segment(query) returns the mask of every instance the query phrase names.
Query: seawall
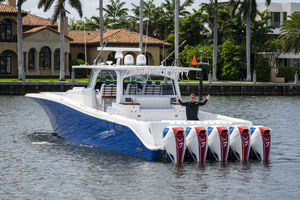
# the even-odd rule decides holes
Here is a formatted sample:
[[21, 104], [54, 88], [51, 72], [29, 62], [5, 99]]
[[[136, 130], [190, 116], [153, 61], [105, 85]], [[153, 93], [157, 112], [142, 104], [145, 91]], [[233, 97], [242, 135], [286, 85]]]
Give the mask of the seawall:
[[[224, 96], [237, 95], [245, 96], [249, 95], [254, 96], [293, 96], [300, 95], [300, 84], [284, 83], [255, 83], [257, 84], [249, 83], [214, 83], [210, 84], [205, 82], [203, 85], [203, 96], [209, 93], [213, 95], [220, 95]], [[83, 87], [88, 84], [85, 82], [77, 82], [75, 83], [67, 82], [9, 82], [0, 82], [0, 95], [23, 95], [27, 93], [48, 92], [63, 92], [68, 90], [74, 87]], [[182, 95], [188, 95], [192, 93], [198, 94], [199, 83], [180, 83], [180, 86]]]

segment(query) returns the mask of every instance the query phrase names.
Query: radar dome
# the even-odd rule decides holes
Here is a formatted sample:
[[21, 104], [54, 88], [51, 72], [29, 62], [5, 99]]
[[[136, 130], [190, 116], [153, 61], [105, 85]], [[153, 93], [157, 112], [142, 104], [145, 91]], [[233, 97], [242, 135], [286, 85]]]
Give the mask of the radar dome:
[[134, 59], [132, 55], [128, 54], [127, 54], [124, 59], [124, 65], [134, 65]]
[[144, 66], [146, 65], [146, 59], [145, 55], [141, 54], [137, 56], [137, 65]]

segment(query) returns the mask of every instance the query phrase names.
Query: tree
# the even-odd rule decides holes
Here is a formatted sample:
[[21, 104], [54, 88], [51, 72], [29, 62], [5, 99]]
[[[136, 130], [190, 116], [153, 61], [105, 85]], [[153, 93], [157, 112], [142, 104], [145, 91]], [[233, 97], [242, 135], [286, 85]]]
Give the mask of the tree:
[[[164, 28], [166, 33], [171, 33], [175, 30], [174, 29], [175, 13], [174, 15], [175, 7], [175, 1], [177, 0], [165, 0], [161, 5], [160, 7], [163, 9], [164, 13], [163, 18], [165, 26]], [[186, 0], [180, 5], [179, 6], [179, 18], [185, 17], [186, 15], [191, 14], [185, 9], [190, 6], [194, 3], [194, 0]]]
[[69, 29], [72, 30], [84, 30], [85, 22], [86, 21], [81, 20], [77, 20], [76, 22], [75, 18], [71, 18], [73, 19], [70, 19]]
[[223, 62], [224, 67], [222, 69], [222, 78], [226, 80], [235, 80], [235, 81], [240, 79], [243, 72], [242, 68], [242, 64], [244, 61], [244, 48], [240, 45], [233, 45], [231, 41], [227, 40], [221, 45], [220, 44], [221, 52], [221, 58], [223, 59], [224, 63]]
[[[48, 11], [50, 9], [54, 2], [56, 2], [53, 15], [52, 17], [53, 19], [53, 24], [55, 20], [56, 22], [58, 17], [60, 14], [60, 75], [59, 80], [64, 81], [65, 79], [65, 72], [64, 67], [65, 69], [64, 62], [65, 58], [64, 53], [65, 55], [64, 41], [65, 37], [64, 32], [64, 26], [65, 8], [65, 4], [67, 0], [43, 0], [39, 0], [38, 7], [39, 8], [44, 8], [44, 12]], [[68, 2], [72, 8], [76, 9], [79, 14], [80, 17], [82, 17], [82, 6], [80, 0], [68, 0]]]
[[128, 10], [125, 6], [126, 3], [124, 2], [120, 2], [120, 0], [110, 0], [110, 2], [104, 9], [105, 13], [105, 17], [109, 22], [108, 28], [113, 29], [124, 27], [126, 27], [127, 22], [126, 19], [128, 16]]
[[283, 22], [280, 32], [280, 37], [282, 48], [281, 48], [284, 53], [294, 52], [295, 53], [300, 53], [300, 14], [299, 12], [295, 12], [290, 16], [288, 17], [291, 18]]
[[[155, 37], [159, 39], [164, 40], [167, 38], [168, 34], [165, 27], [166, 26], [165, 13], [162, 7], [160, 6], [156, 7], [156, 5], [152, 2], [155, 0], [149, 0], [149, 1], [143, 3], [143, 8], [144, 22], [143, 20], [144, 27], [144, 31], [148, 36]], [[131, 26], [129, 26], [132, 31], [138, 31], [139, 29], [139, 20], [140, 6], [138, 5], [132, 4], [133, 8], [132, 11], [134, 14], [132, 17], [131, 15], [129, 21], [130, 25]]]
[[212, 80], [215, 81], [217, 80], [217, 56], [218, 38], [218, 1], [216, 0], [210, 0], [210, 3], [206, 3], [202, 4], [202, 9], [206, 14], [206, 21], [208, 24], [213, 33], [213, 59], [212, 76]]
[[[241, 0], [231, 0], [231, 2], [236, 2], [239, 4], [241, 4], [241, 13], [243, 16], [244, 20], [246, 23], [246, 45], [247, 51], [246, 49], [247, 61], [247, 76], [246, 81], [250, 81], [252, 80], [251, 75], [251, 21], [255, 20], [257, 11], [257, 5], [256, 0], [245, 0], [241, 2]], [[265, 0], [266, 5], [268, 6], [271, 2], [271, 0]]]
[[181, 19], [180, 20], [180, 26], [182, 31], [180, 33], [181, 38], [183, 38], [187, 41], [186, 43], [190, 45], [196, 45], [203, 42], [206, 37], [205, 36], [208, 32], [207, 28], [205, 26], [205, 20], [204, 15], [201, 9], [200, 8], [197, 12], [194, 8], [193, 13], [187, 15]]
[[214, 43], [213, 54], [213, 64], [212, 77], [212, 81], [217, 81], [217, 55], [218, 39], [218, 18], [217, 20], [218, 14], [218, 0], [214, 0], [214, 29], [213, 27], [214, 40], [213, 45]]
[[17, 13], [17, 37], [18, 45], [17, 43], [18, 49], [18, 79], [21, 80], [25, 81], [24, 67], [23, 62], [23, 32], [22, 15], [22, 10], [21, 8], [24, 2], [26, 2], [26, 0], [18, 0], [17, 5], [18, 12]]

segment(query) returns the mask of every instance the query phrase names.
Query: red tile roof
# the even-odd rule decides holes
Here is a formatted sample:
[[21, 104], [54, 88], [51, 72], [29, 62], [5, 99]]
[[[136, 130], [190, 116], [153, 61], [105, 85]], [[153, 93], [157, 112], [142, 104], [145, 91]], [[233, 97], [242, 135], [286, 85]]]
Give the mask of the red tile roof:
[[[79, 30], [69, 30], [69, 38], [70, 36], [73, 40], [72, 43], [77, 44], [83, 44], [85, 43], [84, 32], [85, 31]], [[98, 36], [99, 36], [99, 31], [86, 31], [86, 41], [88, 41], [92, 40]]]
[[[18, 11], [17, 8], [12, 6], [0, 3], [0, 14], [9, 14], [16, 15]], [[28, 13], [22, 10], [23, 15], [25, 15]]]
[[56, 27], [57, 25], [57, 24], [55, 21], [53, 24], [51, 19], [46, 19], [32, 14], [28, 14], [28, 15], [22, 18], [23, 27], [24, 26], [45, 26]]
[[[26, 11], [22, 10], [23, 15], [22, 20], [23, 26], [45, 26], [56, 27], [57, 25], [57, 23], [56, 22], [52, 24], [52, 20], [51, 19], [47, 19], [31, 14], [30, 14]], [[18, 10], [17, 9], [17, 8], [12, 6], [0, 3], [0, 14], [7, 15], [16, 15]]]
[[[104, 32], [104, 41], [108, 40], [109, 37], [109, 43], [118, 44], [139, 44], [139, 33], [130, 31], [125, 29], [116, 29], [114, 30], [108, 30]], [[80, 30], [72, 31], [73, 30], [69, 31], [69, 36], [74, 40], [70, 43], [73, 44], [84, 44], [85, 40], [84, 39], [84, 31], [78, 31]], [[100, 38], [99, 31], [86, 31], [87, 36], [86, 37], [87, 44], [96, 44], [100, 42]], [[146, 43], [146, 42], [150, 45], [160, 45], [158, 46], [165, 44], [166, 46], [170, 46], [171, 44], [148, 36], [148, 37], [144, 35], [143, 38], [143, 42]]]
[[[23, 35], [23, 37], [26, 37], [33, 34], [46, 29], [58, 34], [61, 34], [57, 31], [52, 29], [52, 28], [46, 26], [43, 26], [39, 27], [33, 28], [29, 30], [24, 32]], [[68, 36], [64, 36], [67, 38], [72, 41], [72, 38]]]

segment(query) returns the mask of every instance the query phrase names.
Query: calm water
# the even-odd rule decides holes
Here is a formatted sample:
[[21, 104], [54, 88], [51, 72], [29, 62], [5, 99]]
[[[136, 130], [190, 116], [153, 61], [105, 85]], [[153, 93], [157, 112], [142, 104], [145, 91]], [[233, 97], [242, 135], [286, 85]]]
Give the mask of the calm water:
[[218, 163], [207, 163], [201, 167], [189, 162], [180, 168], [170, 164], [151, 162], [115, 153], [102, 151], [94, 148], [72, 144], [59, 138], [52, 136], [52, 130], [47, 118], [40, 106], [31, 100], [20, 96], [0, 96], [0, 199], [81, 199], [218, 199], [300, 199], [300, 97], [213, 97], [206, 106], [201, 109], [208, 111], [251, 120], [256, 124], [266, 125], [272, 128], [272, 151], [271, 162], [267, 165], [260, 162], [245, 164], [237, 162], [229, 162], [225, 167]]

